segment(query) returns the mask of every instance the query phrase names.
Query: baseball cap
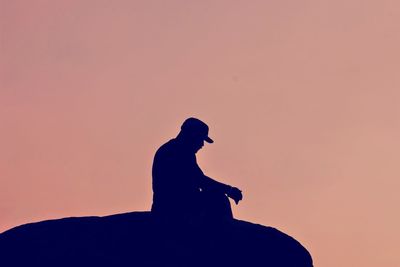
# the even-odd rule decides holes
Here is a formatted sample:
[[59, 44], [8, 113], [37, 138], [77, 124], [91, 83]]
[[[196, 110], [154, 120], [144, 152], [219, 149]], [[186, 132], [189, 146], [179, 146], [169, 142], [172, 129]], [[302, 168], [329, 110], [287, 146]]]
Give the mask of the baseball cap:
[[203, 138], [203, 140], [209, 143], [213, 143], [214, 141], [208, 136], [209, 128], [207, 124], [200, 120], [196, 118], [191, 117], [191, 118], [186, 119], [183, 123], [181, 127], [181, 131], [188, 134], [193, 135], [199, 136], [199, 137]]

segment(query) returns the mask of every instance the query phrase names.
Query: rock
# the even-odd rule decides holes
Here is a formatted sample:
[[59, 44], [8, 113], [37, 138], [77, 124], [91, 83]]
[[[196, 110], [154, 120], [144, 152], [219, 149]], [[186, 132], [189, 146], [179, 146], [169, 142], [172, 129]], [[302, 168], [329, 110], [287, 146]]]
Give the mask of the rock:
[[19, 226], [0, 234], [0, 266], [10, 267], [19, 266], [74, 266], [150, 266], [154, 267], [219, 266], [230, 266], [307, 267], [312, 267], [312, 259], [309, 253], [301, 244], [291, 237], [273, 228], [238, 220], [223, 223], [195, 224], [189, 224], [178, 221], [168, 223], [159, 221], [149, 212], [134, 212], [103, 217], [79, 217], [45, 221]]

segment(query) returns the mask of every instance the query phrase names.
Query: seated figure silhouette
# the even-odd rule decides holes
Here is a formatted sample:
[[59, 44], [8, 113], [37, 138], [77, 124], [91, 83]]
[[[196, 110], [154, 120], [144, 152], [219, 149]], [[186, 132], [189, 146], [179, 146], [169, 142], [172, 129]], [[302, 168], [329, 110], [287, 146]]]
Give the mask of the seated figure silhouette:
[[182, 125], [179, 133], [176, 138], [172, 139], [160, 147], [157, 151], [154, 158], [152, 172], [152, 179], [153, 196], [152, 213], [163, 217], [170, 218], [196, 220], [226, 220], [233, 219], [232, 211], [228, 197], [232, 198], [237, 205], [242, 198], [242, 193], [238, 188], [219, 182], [205, 175], [197, 164], [196, 158], [196, 154], [204, 145], [204, 141], [208, 143], [213, 143], [213, 141], [208, 135], [209, 128], [205, 123], [198, 119], [194, 118], [188, 118]]

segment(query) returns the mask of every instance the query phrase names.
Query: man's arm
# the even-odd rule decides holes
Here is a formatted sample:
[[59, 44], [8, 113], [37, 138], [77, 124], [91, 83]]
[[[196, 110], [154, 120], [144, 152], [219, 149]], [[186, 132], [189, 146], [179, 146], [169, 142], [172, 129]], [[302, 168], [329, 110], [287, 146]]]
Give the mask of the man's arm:
[[243, 198], [241, 190], [237, 188], [217, 181], [207, 176], [203, 175], [201, 179], [201, 186], [202, 188], [214, 190], [221, 193], [226, 195], [234, 200], [237, 205]]
[[201, 169], [198, 165], [195, 156], [193, 159], [193, 166], [192, 170], [198, 182], [201, 189], [208, 190], [216, 191], [221, 193], [226, 194], [230, 191], [232, 187], [223, 183], [217, 181], [205, 175]]
[[217, 181], [205, 175], [197, 164], [195, 157], [194, 159], [194, 173], [196, 173], [200, 188], [206, 190], [211, 190], [216, 192], [220, 192], [222, 194], [226, 194], [226, 195], [234, 200], [236, 204], [243, 198], [241, 191], [237, 188]]
[[233, 188], [231, 186], [217, 181], [203, 174], [201, 178], [200, 179], [200, 184], [201, 188], [207, 189], [211, 189], [211, 190], [220, 192], [226, 194]]

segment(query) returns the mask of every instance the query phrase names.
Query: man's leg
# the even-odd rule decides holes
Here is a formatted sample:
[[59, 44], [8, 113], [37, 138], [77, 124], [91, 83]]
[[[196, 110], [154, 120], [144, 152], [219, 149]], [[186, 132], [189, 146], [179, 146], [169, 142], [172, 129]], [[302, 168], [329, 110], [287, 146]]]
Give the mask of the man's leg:
[[207, 219], [225, 220], [229, 220], [233, 219], [233, 216], [231, 207], [230, 202], [228, 198], [225, 194], [219, 192], [211, 191], [207, 191], [205, 190], [201, 192], [202, 198], [201, 196], [203, 210], [205, 215]]

